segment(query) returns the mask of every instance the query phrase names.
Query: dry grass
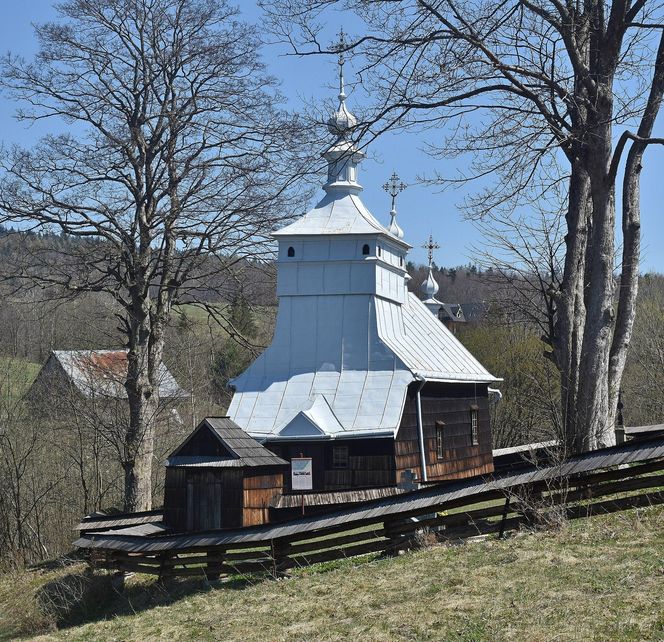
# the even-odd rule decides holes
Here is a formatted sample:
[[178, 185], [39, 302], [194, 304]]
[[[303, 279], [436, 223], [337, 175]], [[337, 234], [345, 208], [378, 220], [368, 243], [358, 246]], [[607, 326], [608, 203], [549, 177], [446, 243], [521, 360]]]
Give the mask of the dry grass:
[[[391, 559], [366, 558], [322, 565], [299, 571], [292, 579], [221, 583], [214, 586], [193, 582], [179, 582], [162, 589], [144, 577], [130, 578], [125, 596], [120, 597], [109, 588], [102, 600], [97, 587], [97, 611], [61, 618], [61, 624], [93, 620], [46, 634], [44, 640], [347, 640], [530, 640], [664, 640], [664, 508], [651, 508], [617, 515], [580, 520], [555, 533], [542, 532], [501, 541], [493, 540], [460, 546], [437, 546]], [[0, 593], [0, 614], [7, 608], [6, 593]]]

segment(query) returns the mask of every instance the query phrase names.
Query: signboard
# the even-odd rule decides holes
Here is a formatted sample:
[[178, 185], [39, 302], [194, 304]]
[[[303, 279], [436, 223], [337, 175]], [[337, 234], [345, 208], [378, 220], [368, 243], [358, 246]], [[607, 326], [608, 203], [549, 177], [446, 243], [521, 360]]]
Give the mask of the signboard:
[[291, 458], [291, 490], [312, 490], [313, 484], [312, 458], [308, 457]]

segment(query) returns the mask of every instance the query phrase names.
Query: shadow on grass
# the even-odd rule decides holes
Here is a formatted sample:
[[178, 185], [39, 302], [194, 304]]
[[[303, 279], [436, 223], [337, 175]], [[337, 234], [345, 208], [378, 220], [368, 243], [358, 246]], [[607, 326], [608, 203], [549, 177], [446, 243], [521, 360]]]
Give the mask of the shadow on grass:
[[[201, 573], [200, 577], [176, 578], [161, 582], [151, 577], [139, 574], [125, 577], [120, 574], [112, 574], [87, 568], [68, 572], [42, 585], [35, 594], [39, 610], [50, 622], [54, 628], [64, 629], [119, 616], [133, 615], [160, 606], [171, 605], [184, 598], [214, 590], [241, 591], [261, 583], [278, 580], [271, 574], [237, 575], [224, 577], [218, 580], [209, 580]], [[292, 577], [314, 573], [328, 572], [349, 566], [355, 566], [384, 558], [375, 554], [365, 556], [339, 559], [334, 561], [293, 569]], [[63, 572], [69, 569], [62, 565]]]
[[120, 575], [112, 575], [87, 568], [79, 572], [70, 572], [46, 583], [37, 590], [36, 597], [39, 609], [51, 622], [53, 626], [62, 629], [119, 616], [136, 614], [160, 606], [170, 605], [186, 597], [216, 589], [241, 590], [272, 578], [268, 576], [234, 576], [215, 581], [207, 580], [204, 576], [160, 582], [146, 576], [138, 575], [124, 578]]

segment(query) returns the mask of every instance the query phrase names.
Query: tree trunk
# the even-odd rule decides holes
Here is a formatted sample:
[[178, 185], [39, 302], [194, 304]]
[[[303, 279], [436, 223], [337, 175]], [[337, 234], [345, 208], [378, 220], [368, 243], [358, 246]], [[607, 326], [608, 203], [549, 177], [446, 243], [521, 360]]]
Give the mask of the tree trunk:
[[640, 182], [643, 156], [647, 147], [645, 140], [652, 136], [654, 124], [660, 109], [664, 92], [664, 34], [662, 34], [658, 48], [652, 85], [647, 104], [637, 134], [639, 140], [635, 141], [630, 149], [626, 160], [623, 179], [622, 210], [623, 249], [622, 256], [622, 269], [615, 328], [611, 349], [609, 369], [609, 420], [611, 426], [615, 425], [618, 399], [628, 349], [631, 339], [636, 309], [636, 301], [638, 290], [640, 247]]
[[585, 320], [584, 283], [584, 270], [590, 214], [589, 202], [590, 184], [588, 175], [581, 163], [576, 163], [572, 169], [567, 216], [566, 255], [561, 290], [557, 300], [557, 309], [554, 356], [561, 373], [561, 389], [564, 433], [563, 437], [566, 444], [572, 444], [577, 433], [577, 406], [579, 365]]
[[151, 305], [148, 299], [135, 307], [142, 311], [135, 315], [130, 326], [127, 377], [125, 385], [128, 397], [129, 413], [129, 423], [125, 443], [125, 459], [123, 463], [125, 474], [125, 511], [139, 511], [150, 510], [152, 505], [152, 467], [154, 452], [155, 429], [159, 404], [159, 367], [163, 357], [164, 337], [161, 325], [149, 320], [150, 312], [145, 310]]

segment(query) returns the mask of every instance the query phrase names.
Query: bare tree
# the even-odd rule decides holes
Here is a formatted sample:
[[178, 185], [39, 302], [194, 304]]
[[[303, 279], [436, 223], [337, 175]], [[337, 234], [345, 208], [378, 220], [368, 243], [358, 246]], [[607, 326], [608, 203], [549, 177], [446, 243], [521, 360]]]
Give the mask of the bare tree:
[[[502, 207], [508, 212], [533, 204], [562, 182], [566, 188], [565, 253], [559, 288], [554, 292], [555, 326], [551, 339], [553, 356], [560, 371], [565, 438], [574, 452], [612, 443], [617, 397], [633, 326], [638, 282], [640, 237], [639, 185], [644, 152], [650, 145], [664, 142], [652, 134], [664, 90], [664, 4], [642, 0], [562, 0], [516, 0], [465, 2], [449, 0], [355, 1], [336, 0], [282, 0], [265, 4], [275, 30], [301, 54], [329, 53], [320, 38], [328, 7], [353, 10], [363, 22], [364, 31], [344, 47], [358, 53], [359, 76], [376, 102], [374, 114], [357, 135], [375, 136], [388, 129], [415, 127], [452, 132], [447, 141], [434, 146], [442, 154], [474, 154], [473, 176], [493, 176], [498, 180], [469, 204], [476, 217]], [[618, 301], [615, 297], [614, 262], [616, 214], [615, 187], [622, 171], [623, 249]], [[462, 175], [451, 180], [464, 182], [472, 176]]]
[[58, 5], [61, 21], [35, 27], [41, 50], [32, 64], [10, 55], [3, 60], [3, 87], [23, 105], [18, 117], [28, 122], [48, 119], [65, 132], [45, 137], [32, 151], [15, 148], [3, 154], [0, 205], [5, 220], [19, 229], [50, 230], [87, 241], [74, 244], [51, 243], [24, 255], [12, 277], [71, 294], [99, 291], [110, 293], [121, 307], [117, 317], [129, 351], [126, 387], [131, 415], [123, 441], [126, 510], [141, 510], [151, 507], [151, 475], [158, 390], [157, 374], [164, 350], [165, 331], [174, 305], [192, 300], [212, 282], [220, 283], [236, 262], [247, 256], [260, 260], [267, 255], [266, 235], [285, 213], [295, 211], [293, 181], [302, 167], [297, 138], [303, 134], [297, 119], [279, 109], [274, 79], [267, 76], [259, 57], [260, 42], [255, 29], [239, 20], [236, 11], [223, 0], [70, 0]]

